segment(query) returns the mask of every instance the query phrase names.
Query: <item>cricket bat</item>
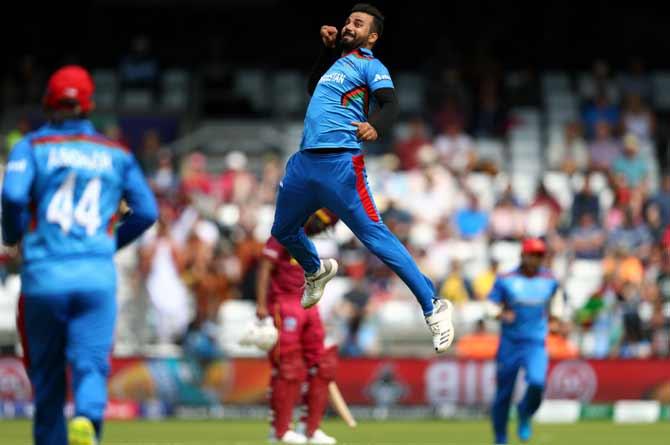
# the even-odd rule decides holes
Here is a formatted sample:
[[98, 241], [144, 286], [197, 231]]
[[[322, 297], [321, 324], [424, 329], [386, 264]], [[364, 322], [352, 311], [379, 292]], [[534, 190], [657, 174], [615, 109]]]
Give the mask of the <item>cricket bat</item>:
[[331, 381], [328, 386], [329, 395], [331, 404], [340, 416], [345, 422], [349, 427], [353, 428], [357, 426], [357, 423], [350, 411], [348, 406], [344, 400], [339, 389], [337, 385], [334, 381]]

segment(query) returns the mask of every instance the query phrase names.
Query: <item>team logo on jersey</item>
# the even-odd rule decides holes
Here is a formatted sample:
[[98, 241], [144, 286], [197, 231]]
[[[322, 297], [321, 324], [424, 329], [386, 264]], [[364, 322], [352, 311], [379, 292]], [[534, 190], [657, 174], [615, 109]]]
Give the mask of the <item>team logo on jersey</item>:
[[328, 73], [322, 76], [319, 81], [318, 83], [334, 82], [336, 83], [343, 84], [345, 79], [346, 79], [346, 75], [342, 73], [338, 72], [334, 72], [336, 73]]
[[289, 317], [291, 316], [284, 318], [283, 323], [283, 330], [287, 332], [292, 332], [296, 331], [297, 327], [297, 319], [294, 317]]
[[376, 74], [373, 80], [373, 83], [376, 82], [383, 80], [386, 80], [391, 81], [391, 77], [387, 74]]
[[8, 162], [7, 167], [7, 171], [10, 172], [23, 172], [25, 171], [27, 166], [27, 162], [24, 158], [20, 160], [16, 160]]

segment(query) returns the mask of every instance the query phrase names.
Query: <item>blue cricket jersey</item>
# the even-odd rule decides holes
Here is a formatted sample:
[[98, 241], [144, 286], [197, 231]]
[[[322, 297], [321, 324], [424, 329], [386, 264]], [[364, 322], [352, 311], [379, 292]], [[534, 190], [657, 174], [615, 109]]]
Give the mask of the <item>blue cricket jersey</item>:
[[489, 295], [490, 300], [512, 310], [515, 314], [515, 320], [511, 323], [502, 322], [502, 339], [540, 342], [544, 343], [548, 332], [548, 311], [551, 300], [558, 289], [559, 283], [548, 270], [542, 268], [536, 276], [529, 277], [521, 273], [520, 268], [506, 274], [498, 276]]
[[[42, 293], [69, 287], [67, 283], [85, 287], [89, 284], [116, 285], [112, 259], [116, 250], [132, 241], [157, 219], [157, 206], [153, 195], [133, 155], [122, 146], [96, 133], [92, 124], [87, 120], [73, 120], [55, 124], [47, 124], [19, 141], [10, 153], [2, 187], [2, 224], [3, 240], [7, 245], [22, 241], [23, 268], [22, 273], [22, 287], [24, 292]], [[133, 211], [116, 230], [116, 214], [121, 198], [126, 199]], [[90, 266], [97, 261], [97, 266]]]
[[356, 136], [357, 128], [350, 123], [354, 122], [366, 122], [372, 100], [370, 95], [379, 88], [394, 88], [388, 69], [375, 57], [369, 49], [359, 48], [337, 60], [320, 79], [310, 101], [304, 122], [304, 130], [300, 149], [339, 148], [360, 149], [361, 143]]

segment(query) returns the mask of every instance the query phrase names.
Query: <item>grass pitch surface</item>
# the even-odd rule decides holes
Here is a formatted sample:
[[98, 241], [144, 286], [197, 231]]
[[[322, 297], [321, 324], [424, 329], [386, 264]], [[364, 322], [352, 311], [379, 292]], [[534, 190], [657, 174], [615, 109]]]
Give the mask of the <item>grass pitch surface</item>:
[[[103, 445], [242, 445], [265, 444], [268, 431], [267, 424], [257, 421], [212, 421], [165, 420], [161, 421], [128, 421], [107, 423]], [[323, 424], [324, 431], [338, 439], [338, 444], [347, 445], [377, 444], [382, 445], [491, 445], [493, 441], [489, 423], [482, 421], [402, 421], [364, 422], [352, 430], [339, 421], [328, 421]], [[534, 425], [534, 438], [529, 444], [594, 445], [670, 445], [670, 423], [618, 425], [610, 422], [582, 422], [577, 424]], [[0, 445], [30, 445], [30, 423], [26, 421], [0, 421]], [[512, 422], [510, 426], [510, 444], [520, 443], [515, 436], [515, 426]]]

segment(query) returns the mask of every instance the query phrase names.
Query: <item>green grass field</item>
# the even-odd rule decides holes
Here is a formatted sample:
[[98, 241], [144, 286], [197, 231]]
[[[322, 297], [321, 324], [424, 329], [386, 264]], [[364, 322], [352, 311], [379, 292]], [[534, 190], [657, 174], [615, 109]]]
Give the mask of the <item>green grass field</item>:
[[[266, 443], [267, 425], [257, 421], [171, 421], [160, 421], [108, 422], [103, 445], [246, 445]], [[342, 422], [330, 421], [323, 425], [324, 430], [338, 439], [340, 444], [378, 444], [483, 445], [492, 445], [489, 424], [485, 422], [409, 421], [363, 422], [355, 429], [349, 429]], [[617, 425], [610, 422], [583, 422], [575, 425], [536, 425], [534, 437], [530, 444], [590, 445], [634, 445], [666, 445], [670, 443], [670, 423], [659, 423], [648, 425]], [[26, 421], [0, 421], [0, 445], [25, 445], [30, 443], [30, 423]], [[509, 443], [518, 444], [516, 437]], [[514, 432], [512, 424], [509, 432]]]

